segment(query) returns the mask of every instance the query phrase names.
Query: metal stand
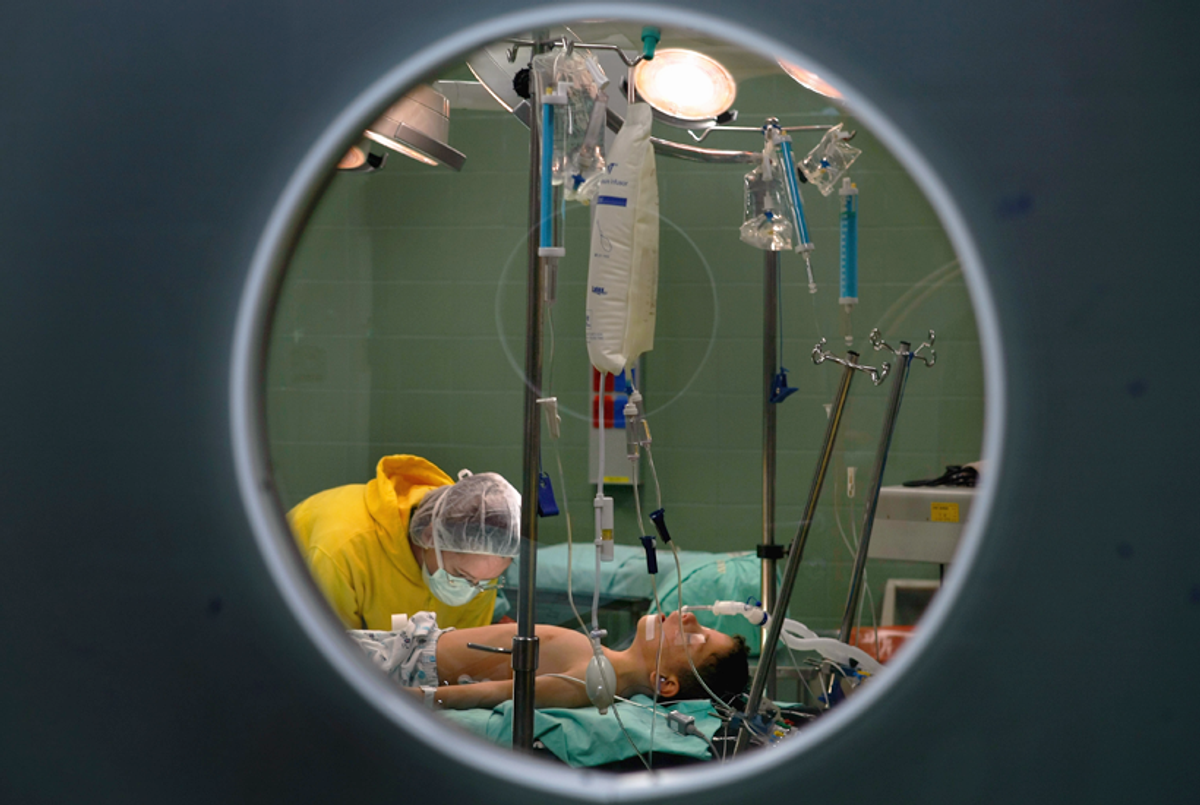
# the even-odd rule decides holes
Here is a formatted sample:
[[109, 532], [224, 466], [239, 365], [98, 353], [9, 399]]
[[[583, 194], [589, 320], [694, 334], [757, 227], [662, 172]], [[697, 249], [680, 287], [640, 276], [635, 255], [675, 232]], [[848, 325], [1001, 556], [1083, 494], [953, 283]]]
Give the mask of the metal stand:
[[749, 727], [747, 722], [757, 716], [766, 682], [768, 669], [773, 668], [778, 642], [808, 535], [812, 524], [824, 481], [831, 459], [852, 379], [855, 371], [867, 371], [876, 384], [886, 375], [886, 364], [883, 374], [877, 373], [873, 367], [860, 366], [857, 362], [858, 354], [850, 351], [845, 359], [836, 358], [824, 350], [825, 342], [823, 338], [813, 351], [814, 363], [819, 364], [828, 360], [841, 364], [844, 369], [829, 417], [820, 456], [811, 484], [807, 504], [790, 550], [780, 593], [772, 609], [757, 668], [751, 687], [743, 725], [738, 737], [735, 753], [744, 749], [749, 739]]
[[[538, 479], [541, 433], [541, 416], [537, 400], [541, 398], [542, 368], [544, 258], [538, 256], [542, 223], [540, 202], [541, 146], [538, 126], [530, 125], [529, 230], [528, 236], [527, 331], [525, 362], [524, 435], [522, 489], [520, 567], [517, 635], [513, 639], [512, 659], [513, 677], [513, 748], [532, 751], [535, 697], [535, 682], [538, 663], [538, 639], [535, 629], [535, 615]], [[535, 52], [543, 51], [542, 45], [534, 45]]]
[[[774, 251], [765, 251], [764, 256], [763, 376], [762, 483], [762, 544], [759, 551], [761, 559], [761, 597], [764, 609], [768, 612], [773, 612], [776, 599], [776, 562], [783, 552], [775, 542], [775, 515], [777, 424], [777, 405], [771, 400], [774, 376], [778, 363], [777, 347], [779, 302], [778, 297], [780, 254]], [[760, 667], [765, 666], [767, 698], [775, 699], [777, 693], [773, 659], [767, 663], [759, 662]], [[761, 631], [761, 645], [765, 645], [769, 627], [765, 624]]]
[[910, 342], [900, 342], [900, 349], [895, 349], [883, 342], [878, 329], [871, 331], [870, 340], [875, 350], [888, 349], [899, 358], [889, 397], [889, 401], [871, 478], [871, 485], [865, 508], [862, 528], [845, 609], [838, 637], [844, 643], [850, 644], [851, 631], [861, 598], [866, 561], [884, 472], [893, 434], [907, 379], [908, 369], [912, 359], [926, 347], [930, 347], [930, 356], [921, 358], [928, 368], [936, 362], [936, 354], [932, 348], [935, 340], [934, 332], [929, 330], [929, 340], [912, 352]]

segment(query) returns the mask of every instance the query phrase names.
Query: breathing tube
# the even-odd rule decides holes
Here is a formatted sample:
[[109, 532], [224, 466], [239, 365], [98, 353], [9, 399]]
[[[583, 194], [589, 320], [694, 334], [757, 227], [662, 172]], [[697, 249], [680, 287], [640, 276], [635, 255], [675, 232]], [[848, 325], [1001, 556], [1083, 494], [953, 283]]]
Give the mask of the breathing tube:
[[[632, 372], [626, 372], [630, 379], [628, 400], [623, 411], [626, 434], [626, 455], [631, 464], [631, 478], [637, 520], [641, 534], [639, 538], [645, 552], [648, 573], [652, 578], [651, 586], [658, 610], [661, 613], [661, 603], [658, 596], [657, 584], [653, 580], [658, 574], [657, 549], [655, 537], [646, 533], [639, 488], [640, 455], [643, 448], [652, 466], [650, 429], [645, 417], [643, 397], [637, 389]], [[657, 640], [652, 701], [653, 712], [658, 713], [658, 700], [660, 693], [662, 642], [663, 634], [657, 630], [657, 624], [654, 618], [646, 620], [646, 640]], [[649, 768], [653, 767], [654, 737], [657, 720], [652, 718], [650, 735]], [[657, 475], [654, 471], [654, 479], [658, 497], [661, 502], [661, 491], [658, 486]]]
[[597, 412], [601, 429], [598, 453], [598, 487], [593, 503], [595, 560], [590, 637], [593, 655], [586, 669], [586, 691], [589, 699], [602, 715], [606, 714], [615, 701], [616, 691], [615, 671], [603, 650], [602, 639], [607, 633], [599, 627], [599, 594], [601, 583], [601, 562], [613, 560], [613, 499], [604, 495], [605, 460], [603, 427], [604, 419], [604, 391], [606, 375], [605, 371], [599, 371], [600, 393], [597, 399]]
[[[671, 547], [676, 570], [677, 582], [677, 605], [676, 609], [682, 629], [682, 620], [685, 609], [682, 602], [683, 596], [683, 583], [678, 544], [672, 540], [665, 518], [665, 512], [661, 506], [649, 515], [661, 540]], [[691, 644], [686, 639], [683, 644], [690, 668], [699, 684], [705, 691], [713, 702], [714, 708], [720, 716], [728, 716], [734, 712], [707, 684], [696, 667], [691, 654]], [[656, 592], [656, 602], [659, 612], [662, 612], [662, 606]]]
[[769, 614], [763, 609], [761, 602], [751, 599], [746, 602], [726, 601], [716, 601], [711, 605], [690, 605], [683, 608], [684, 612], [703, 611], [712, 611], [716, 616], [729, 615], [741, 615], [754, 626], [764, 626], [769, 619]]

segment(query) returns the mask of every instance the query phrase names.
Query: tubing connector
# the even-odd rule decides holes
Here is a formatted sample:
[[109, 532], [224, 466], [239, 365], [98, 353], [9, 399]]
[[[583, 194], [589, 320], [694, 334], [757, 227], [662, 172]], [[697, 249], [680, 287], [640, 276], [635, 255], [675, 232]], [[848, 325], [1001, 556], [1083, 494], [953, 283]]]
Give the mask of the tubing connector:
[[638, 408], [631, 399], [625, 406], [623, 410], [625, 421], [625, 427], [627, 458], [632, 462], [638, 461], [639, 455], [639, 429], [640, 420]]
[[642, 31], [641, 37], [644, 49], [643, 54], [643, 58], [648, 61], [653, 60], [656, 48], [661, 38], [661, 30], [653, 26], [645, 26]]
[[595, 537], [595, 544], [601, 561], [610, 562], [614, 560], [615, 553], [613, 536], [614, 526], [614, 508], [613, 499], [608, 496], [597, 495], [594, 499], [594, 507], [596, 514], [597, 533]]

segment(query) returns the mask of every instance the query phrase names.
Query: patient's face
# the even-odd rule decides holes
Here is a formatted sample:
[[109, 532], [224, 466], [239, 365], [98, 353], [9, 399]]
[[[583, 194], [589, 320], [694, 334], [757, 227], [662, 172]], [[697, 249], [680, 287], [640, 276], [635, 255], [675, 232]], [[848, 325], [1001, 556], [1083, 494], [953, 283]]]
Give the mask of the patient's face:
[[[691, 660], [698, 668], [712, 656], [723, 656], [734, 650], [734, 639], [729, 635], [700, 625], [694, 614], [674, 612], [666, 616], [656, 614], [644, 616], [639, 622], [636, 643], [640, 644], [640, 648], [649, 667], [654, 667], [661, 640], [661, 668], [679, 674], [690, 670], [687, 654], [690, 650]], [[654, 638], [647, 638], [647, 623], [653, 623]]]

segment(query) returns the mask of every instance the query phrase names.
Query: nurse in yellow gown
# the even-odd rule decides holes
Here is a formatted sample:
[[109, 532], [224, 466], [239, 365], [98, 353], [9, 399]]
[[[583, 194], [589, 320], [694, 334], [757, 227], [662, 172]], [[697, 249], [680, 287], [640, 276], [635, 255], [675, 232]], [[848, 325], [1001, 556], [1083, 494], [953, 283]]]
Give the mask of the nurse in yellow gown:
[[308, 497], [287, 514], [293, 533], [316, 581], [348, 629], [390, 630], [392, 614], [435, 611], [439, 626], [464, 628], [491, 624], [496, 597], [496, 581], [519, 551], [520, 495], [500, 474], [460, 472], [457, 483], [429, 460], [406, 454], [381, 458], [373, 481], [333, 488]]

